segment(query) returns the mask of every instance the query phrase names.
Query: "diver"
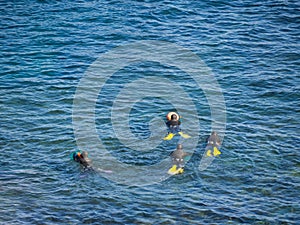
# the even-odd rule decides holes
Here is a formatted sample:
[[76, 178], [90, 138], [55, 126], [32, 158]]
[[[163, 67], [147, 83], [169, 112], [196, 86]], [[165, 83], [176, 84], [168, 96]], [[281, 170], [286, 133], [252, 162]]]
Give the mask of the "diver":
[[185, 157], [189, 155], [189, 154], [183, 151], [183, 149], [182, 144], [178, 144], [176, 150], [172, 152], [170, 156], [171, 156], [172, 161], [173, 165], [169, 170], [168, 173], [171, 174], [178, 174], [183, 173], [184, 169], [185, 161]]
[[79, 151], [75, 151], [77, 152], [74, 152], [72, 156], [73, 156], [73, 160], [81, 164], [82, 165], [84, 170], [93, 170], [92, 166], [91, 165], [91, 161], [88, 157], [88, 152], [84, 151], [83, 152]]
[[[166, 124], [169, 129], [171, 133], [176, 133], [181, 131], [180, 127], [181, 123], [181, 122], [178, 117], [178, 114], [174, 113], [175, 114], [171, 114], [170, 120], [167, 121]], [[168, 117], [167, 118], [168, 120]]]
[[209, 137], [207, 138], [206, 155], [207, 156], [217, 156], [221, 154], [220, 150], [219, 149], [221, 145], [221, 141], [217, 133], [218, 132], [213, 131]]
[[207, 139], [207, 144], [212, 145], [220, 146], [221, 144], [220, 138], [219, 137], [217, 133], [218, 132], [213, 131], [209, 137]]
[[181, 126], [180, 116], [175, 112], [169, 112], [166, 117], [167, 117], [167, 121], [166, 124], [168, 128], [168, 134], [162, 139], [166, 140], [170, 140], [177, 134], [178, 134], [185, 138], [190, 138], [190, 136], [186, 134], [185, 134], [181, 131], [180, 124]]
[[86, 151], [80, 152], [82, 151], [76, 151], [70, 154], [72, 160], [73, 159], [74, 161], [79, 163], [83, 168], [83, 172], [88, 172], [86, 171], [95, 172], [112, 173], [114, 172], [111, 170], [107, 170], [99, 168], [96, 168], [92, 167], [92, 160], [88, 158], [88, 152]]

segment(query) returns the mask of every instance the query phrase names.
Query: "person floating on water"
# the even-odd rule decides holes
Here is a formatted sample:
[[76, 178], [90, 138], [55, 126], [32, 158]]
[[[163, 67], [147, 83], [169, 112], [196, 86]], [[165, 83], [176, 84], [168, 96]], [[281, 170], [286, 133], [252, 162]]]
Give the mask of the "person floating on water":
[[168, 173], [172, 175], [176, 174], [180, 174], [184, 172], [185, 157], [189, 155], [189, 154], [183, 151], [183, 149], [182, 144], [178, 144], [177, 147], [177, 149], [173, 152], [171, 153], [171, 157], [173, 165], [169, 170]]
[[175, 112], [169, 112], [166, 117], [167, 119], [166, 125], [167, 125], [169, 131], [167, 135], [162, 139], [167, 140], [171, 140], [177, 133], [183, 137], [186, 138], [190, 138], [190, 136], [186, 134], [185, 134], [181, 131], [180, 124], [181, 126], [180, 116]]
[[114, 172], [110, 170], [106, 170], [99, 168], [93, 168], [92, 165], [92, 160], [88, 158], [88, 152], [86, 151], [80, 152], [82, 151], [76, 151], [72, 153], [71, 154], [71, 158], [76, 162], [77, 162], [81, 165], [82, 165], [84, 171], [102, 172], [107, 173], [111, 173]]
[[82, 165], [84, 170], [93, 170], [92, 166], [91, 165], [91, 161], [88, 157], [88, 152], [84, 151], [83, 152], [79, 151], [77, 151], [72, 154], [72, 156], [74, 161], [80, 163]]
[[221, 154], [220, 150], [219, 150], [221, 143], [221, 141], [217, 133], [218, 132], [213, 131], [209, 137], [207, 138], [206, 155], [207, 156], [217, 156]]

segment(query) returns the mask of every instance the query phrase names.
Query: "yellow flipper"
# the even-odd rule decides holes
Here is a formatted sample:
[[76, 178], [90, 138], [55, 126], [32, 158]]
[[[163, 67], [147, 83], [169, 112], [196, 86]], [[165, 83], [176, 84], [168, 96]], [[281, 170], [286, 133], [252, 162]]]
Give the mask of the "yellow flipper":
[[170, 133], [168, 135], [163, 138], [163, 140], [171, 140], [175, 135], [176, 134]]
[[208, 150], [206, 153], [207, 158], [208, 157], [212, 156], [211, 151], [212, 150]]
[[177, 165], [173, 165], [168, 171], [169, 174], [175, 174], [177, 170]]
[[191, 138], [191, 136], [180, 131], [180, 132], [177, 133], [179, 134], [184, 138]]
[[213, 151], [213, 155], [216, 156], [220, 155], [221, 153], [218, 149], [217, 147], [214, 147]]
[[168, 174], [173, 175], [180, 174], [184, 172], [184, 168], [179, 167], [177, 170], [177, 165], [174, 165], [169, 169]]
[[177, 170], [177, 174], [180, 174], [184, 172], [184, 169], [183, 168], [180, 168]]

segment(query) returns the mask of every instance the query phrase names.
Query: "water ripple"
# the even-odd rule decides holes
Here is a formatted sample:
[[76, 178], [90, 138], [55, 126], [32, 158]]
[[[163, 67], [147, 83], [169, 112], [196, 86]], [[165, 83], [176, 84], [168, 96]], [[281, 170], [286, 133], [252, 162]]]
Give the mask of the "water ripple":
[[[103, 1], [47, 1], [1, 1], [0, 68], [0, 148], [1, 167], [0, 172], [0, 207], [3, 212], [0, 217], [0, 224], [165, 224], [297, 224], [299, 220], [299, 172], [300, 168], [299, 153], [299, 100], [299, 3], [295, 1], [281, 1], [277, 0], [265, 2], [237, 1], [228, 2], [220, 0], [195, 2], [180, 1], [113, 1], [108, 3]], [[188, 163], [184, 174], [172, 177], [160, 183], [144, 187], [129, 187], [116, 184], [96, 174], [85, 173], [70, 159], [69, 154], [77, 148], [72, 122], [73, 99], [78, 83], [91, 63], [100, 55], [117, 46], [138, 40], [162, 40], [172, 42], [192, 50], [211, 68], [223, 91], [226, 104], [227, 128], [220, 155], [208, 169], [200, 173], [197, 169], [204, 150], [206, 136], [210, 131], [210, 109], [204, 94], [189, 76], [176, 69], [150, 62], [132, 64], [114, 74], [107, 82], [99, 95], [95, 110], [97, 131], [104, 145], [117, 158], [125, 163], [139, 165], [150, 165], [158, 162], [173, 150], [176, 143], [161, 143], [154, 152], [133, 151], [120, 143], [112, 128], [110, 113], [115, 98], [125, 84], [139, 78], [150, 75], [162, 76], [178, 83], [194, 98], [200, 121], [201, 128], [198, 146], [192, 158]], [[164, 119], [165, 113], [173, 108], [170, 104], [156, 98], [138, 101], [132, 110], [130, 123], [132, 131], [139, 139], [148, 138], [150, 134], [148, 118], [159, 117]], [[191, 121], [183, 119], [183, 126], [186, 130]]]

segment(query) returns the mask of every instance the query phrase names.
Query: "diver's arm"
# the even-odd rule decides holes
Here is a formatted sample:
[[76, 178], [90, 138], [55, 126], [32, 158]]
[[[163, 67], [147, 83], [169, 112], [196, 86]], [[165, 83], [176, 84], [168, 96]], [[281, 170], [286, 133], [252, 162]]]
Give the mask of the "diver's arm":
[[171, 121], [167, 121], [166, 124], [167, 127], [170, 127], [171, 123]]

